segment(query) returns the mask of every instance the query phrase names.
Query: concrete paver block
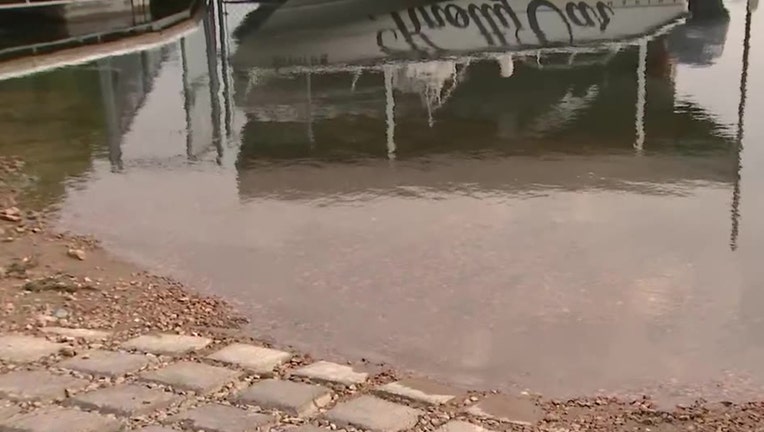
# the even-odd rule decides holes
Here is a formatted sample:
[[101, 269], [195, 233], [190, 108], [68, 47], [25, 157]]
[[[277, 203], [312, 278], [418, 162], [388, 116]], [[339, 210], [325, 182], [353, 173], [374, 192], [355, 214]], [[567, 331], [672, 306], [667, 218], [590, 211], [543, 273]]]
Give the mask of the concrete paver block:
[[326, 418], [330, 421], [340, 426], [352, 426], [362, 428], [374, 432], [397, 432], [415, 426], [422, 411], [387, 401], [371, 396], [366, 395], [338, 405], [327, 413]]
[[145, 415], [158, 410], [168, 408], [181, 398], [168, 392], [139, 385], [124, 384], [113, 387], [109, 387], [78, 395], [70, 399], [72, 404], [84, 409], [96, 410], [102, 413], [119, 415], [124, 416]]
[[330, 429], [318, 427], [310, 424], [305, 424], [303, 425], [284, 430], [284, 432], [330, 432]]
[[4, 426], [4, 430], [16, 432], [117, 432], [122, 430], [122, 422], [114, 418], [93, 413], [85, 412], [74, 409], [59, 409], [47, 409], [16, 417], [11, 420]]
[[54, 343], [42, 338], [20, 335], [5, 335], [0, 337], [0, 360], [16, 363], [30, 363], [56, 353], [66, 346], [65, 344]]
[[149, 357], [142, 355], [99, 350], [95, 350], [82, 355], [62, 362], [57, 365], [58, 367], [99, 376], [115, 377], [136, 372], [150, 364], [152, 361]]
[[181, 413], [168, 420], [175, 422], [180, 422], [187, 428], [194, 430], [201, 430], [207, 432], [252, 432], [275, 421], [275, 417], [265, 414], [252, 412], [229, 406], [218, 404], [208, 404]]
[[364, 383], [368, 377], [368, 373], [357, 372], [350, 366], [324, 361], [320, 361], [296, 370], [292, 374], [296, 376], [310, 379], [315, 381], [347, 385], [356, 385]]
[[188, 361], [184, 361], [173, 364], [161, 369], [152, 371], [145, 372], [140, 375], [142, 380], [152, 382], [168, 385], [183, 390], [193, 391], [202, 394], [209, 393], [219, 389], [225, 385], [241, 376], [241, 372], [221, 367], [213, 366]]
[[130, 340], [124, 343], [122, 347], [126, 349], [132, 349], [155, 354], [176, 355], [185, 354], [194, 351], [202, 349], [211, 343], [211, 339], [202, 337], [170, 334], [161, 334], [157, 335], [143, 335]]
[[111, 332], [96, 330], [80, 328], [50, 327], [45, 327], [41, 330], [46, 333], [62, 336], [85, 339], [91, 341], [104, 340], [110, 337], [112, 333]]
[[208, 358], [214, 360], [243, 367], [254, 372], [263, 374], [272, 372], [275, 367], [280, 365], [291, 358], [292, 354], [285, 352], [246, 344], [234, 343], [212, 354]]
[[157, 426], [147, 426], [140, 429], [138, 429], [134, 432], [180, 432], [176, 429], [168, 428], [169, 427]]
[[275, 409], [285, 412], [290, 415], [303, 417], [315, 414], [321, 408], [329, 404], [332, 399], [332, 391], [322, 386], [275, 379], [270, 379], [256, 383], [238, 394], [237, 400], [244, 403], [255, 405], [265, 409]]
[[378, 393], [401, 397], [410, 400], [424, 403], [432, 405], [440, 405], [451, 401], [464, 392], [448, 386], [425, 379], [415, 378], [410, 378], [384, 385], [375, 391]]
[[529, 398], [496, 394], [486, 398], [476, 404], [469, 407], [466, 411], [469, 413], [477, 416], [524, 426], [533, 426], [543, 418], [543, 411]]
[[489, 432], [489, 430], [477, 425], [463, 421], [454, 420], [449, 422], [434, 431], [437, 432]]
[[67, 390], [73, 391], [77, 391], [85, 388], [89, 383], [88, 381], [68, 376], [55, 375], [45, 371], [15, 371], [0, 376], [0, 397], [13, 400], [30, 401], [47, 401], [64, 399], [67, 395]]

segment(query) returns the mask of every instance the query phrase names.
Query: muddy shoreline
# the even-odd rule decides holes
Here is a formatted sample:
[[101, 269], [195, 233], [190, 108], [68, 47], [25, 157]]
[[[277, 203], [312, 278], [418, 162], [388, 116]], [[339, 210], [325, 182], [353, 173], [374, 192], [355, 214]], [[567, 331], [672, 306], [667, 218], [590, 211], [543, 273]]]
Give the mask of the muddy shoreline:
[[[170, 278], [154, 275], [114, 257], [100, 247], [96, 239], [55, 232], [48, 225], [49, 215], [29, 208], [18, 199], [25, 184], [23, 160], [2, 157], [0, 161], [0, 238], [2, 242], [0, 253], [0, 332], [44, 335], [43, 328], [53, 326], [110, 330], [122, 337], [154, 331], [193, 335], [205, 335], [234, 340], [250, 340], [242, 330], [247, 320], [221, 299], [200, 295]], [[545, 431], [589, 430], [608, 431], [657, 430], [737, 431], [760, 430], [764, 425], [764, 401], [749, 401], [745, 403], [688, 401], [672, 406], [651, 399], [649, 395], [634, 399], [595, 396], [556, 401], [529, 394], [544, 411], [532, 430]], [[389, 367], [365, 365], [374, 375], [372, 382], [385, 383], [405, 375]], [[486, 420], [483, 426], [495, 430], [531, 430], [507, 423]], [[469, 396], [464, 403], [469, 404], [471, 397], [487, 395], [491, 392], [468, 392]], [[305, 362], [311, 357], [309, 353], [296, 356], [297, 365]]]

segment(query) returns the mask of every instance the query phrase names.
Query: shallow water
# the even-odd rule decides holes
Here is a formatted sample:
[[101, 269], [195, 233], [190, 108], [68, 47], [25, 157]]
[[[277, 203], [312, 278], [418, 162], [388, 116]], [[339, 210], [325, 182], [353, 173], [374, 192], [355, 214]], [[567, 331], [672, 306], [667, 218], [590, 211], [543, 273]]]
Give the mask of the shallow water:
[[250, 6], [229, 4], [225, 18], [163, 47], [0, 82], [0, 152], [25, 156], [37, 182], [26, 191], [29, 199], [60, 209], [60, 227], [97, 235], [116, 253], [231, 300], [252, 319], [253, 333], [331, 357], [381, 361], [463, 385], [507, 389], [529, 389], [551, 395], [652, 390], [664, 395], [688, 394], [731, 399], [761, 395], [764, 384], [764, 266], [764, 200], [757, 190], [764, 185], [761, 114], [764, 110], [764, 34], [753, 12], [748, 62], [744, 62], [745, 4], [732, 2], [730, 23], [681, 24], [649, 40], [571, 56], [566, 53], [522, 56], [449, 57], [408, 67], [388, 66], [355, 70], [271, 75], [253, 72], [246, 45], [262, 43], [258, 33], [243, 38], [235, 32]]

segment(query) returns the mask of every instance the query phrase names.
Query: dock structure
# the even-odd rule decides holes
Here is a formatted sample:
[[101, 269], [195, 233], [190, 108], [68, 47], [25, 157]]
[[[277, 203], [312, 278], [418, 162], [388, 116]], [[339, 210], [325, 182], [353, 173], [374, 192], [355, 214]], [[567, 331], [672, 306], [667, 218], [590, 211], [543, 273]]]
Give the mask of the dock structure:
[[3, 30], [4, 37], [0, 39], [0, 60], [4, 60], [36, 54], [52, 52], [85, 44], [97, 43], [148, 32], [161, 30], [192, 17], [194, 13], [206, 4], [206, 0], [0, 0], [0, 26]]
[[[380, 13], [387, 8], [402, 8], [425, 3], [449, 2], [445, 0], [387, 0], [383, 3], [366, 0], [0, 0], [0, 61], [31, 55], [53, 52], [73, 46], [103, 42], [143, 33], [161, 30], [190, 18], [202, 8], [216, 7], [229, 1], [255, 3], [262, 3], [267, 10], [290, 10], [289, 14], [276, 14], [268, 20], [270, 26], [277, 16], [290, 16], [290, 25], [299, 27], [305, 23], [315, 21], [314, 8], [332, 12], [328, 16], [342, 16], [338, 11]], [[728, 15], [723, 0], [688, 0], [692, 20], [727, 19]], [[294, 17], [297, 11], [310, 11], [302, 14], [302, 21]], [[663, 4], [663, 0], [647, 0], [647, 7], [654, 1]]]

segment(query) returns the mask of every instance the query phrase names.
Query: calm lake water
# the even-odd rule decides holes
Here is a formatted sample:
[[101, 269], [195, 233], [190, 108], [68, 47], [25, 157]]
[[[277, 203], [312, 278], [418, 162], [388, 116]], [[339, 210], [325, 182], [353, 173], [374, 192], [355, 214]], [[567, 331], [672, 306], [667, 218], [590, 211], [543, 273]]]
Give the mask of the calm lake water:
[[[746, 4], [732, 1], [729, 21], [660, 26], [664, 11], [637, 14], [660, 33], [646, 38], [620, 28], [615, 15], [603, 37], [627, 39], [575, 51], [472, 54], [467, 38], [456, 54], [432, 48], [449, 38], [414, 41], [425, 49], [420, 53], [382, 52], [369, 26], [390, 16], [359, 17], [350, 23], [326, 22], [325, 39], [280, 32], [278, 10], [271, 25], [249, 5], [227, 4], [224, 16], [203, 21], [183, 38], [149, 50], [0, 81], [0, 153], [25, 156], [36, 181], [24, 192], [29, 200], [59, 209], [61, 228], [97, 235], [117, 254], [227, 298], [252, 319], [251, 332], [327, 357], [381, 361], [466, 386], [535, 391], [554, 396], [589, 393], [655, 391], [663, 395], [693, 395], [732, 399], [764, 394], [764, 159], [764, 24], [760, 13], [753, 12], [745, 61]], [[559, 28], [547, 28], [545, 35], [556, 38]], [[595, 16], [603, 24], [610, 15]]]

